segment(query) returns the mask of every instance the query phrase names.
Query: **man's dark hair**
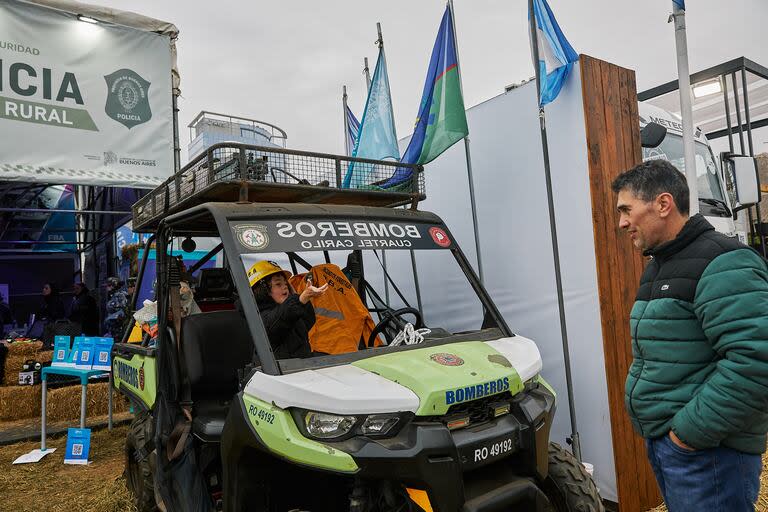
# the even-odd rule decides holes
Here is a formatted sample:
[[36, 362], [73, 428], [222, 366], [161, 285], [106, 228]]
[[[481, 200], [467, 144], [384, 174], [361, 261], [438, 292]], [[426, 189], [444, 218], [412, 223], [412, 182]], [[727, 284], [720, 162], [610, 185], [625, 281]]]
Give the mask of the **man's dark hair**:
[[668, 193], [673, 197], [678, 210], [686, 216], [689, 212], [689, 188], [684, 175], [673, 165], [668, 160], [656, 159], [642, 163], [619, 175], [612, 183], [612, 189], [616, 194], [623, 190], [627, 190], [641, 200], [648, 202], [656, 198], [659, 194]]

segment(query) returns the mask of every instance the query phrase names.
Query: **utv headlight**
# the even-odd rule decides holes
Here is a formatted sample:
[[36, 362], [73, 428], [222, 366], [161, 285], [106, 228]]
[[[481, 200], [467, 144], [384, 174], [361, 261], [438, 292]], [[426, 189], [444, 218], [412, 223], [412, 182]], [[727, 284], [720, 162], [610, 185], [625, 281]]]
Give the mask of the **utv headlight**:
[[305, 416], [304, 421], [307, 432], [314, 437], [321, 439], [331, 439], [344, 436], [350, 432], [358, 419], [354, 416], [343, 416], [325, 413], [309, 411]]
[[362, 435], [385, 435], [400, 421], [400, 414], [372, 414], [367, 417], [360, 428]]

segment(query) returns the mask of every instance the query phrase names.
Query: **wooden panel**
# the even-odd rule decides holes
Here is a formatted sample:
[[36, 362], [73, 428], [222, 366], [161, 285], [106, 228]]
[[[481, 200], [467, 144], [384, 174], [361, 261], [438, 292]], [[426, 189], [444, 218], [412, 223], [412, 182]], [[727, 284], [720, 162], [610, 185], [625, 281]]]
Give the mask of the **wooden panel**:
[[637, 98], [634, 72], [587, 56], [581, 55], [580, 60], [585, 118], [599, 297], [615, 467], [620, 512], [641, 512], [658, 505], [661, 499], [655, 479], [647, 459], [644, 441], [631, 427], [624, 404], [624, 384], [632, 358], [629, 316], [645, 261], [626, 235], [619, 229], [615, 195], [611, 189], [611, 183], [616, 176], [641, 161]]

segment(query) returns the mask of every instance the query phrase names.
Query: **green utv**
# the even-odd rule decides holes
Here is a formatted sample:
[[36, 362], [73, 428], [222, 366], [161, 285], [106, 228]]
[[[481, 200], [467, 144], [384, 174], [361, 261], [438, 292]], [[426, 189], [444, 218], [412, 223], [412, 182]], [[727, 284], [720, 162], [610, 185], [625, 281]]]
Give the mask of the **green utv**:
[[[153, 283], [158, 313], [157, 336], [128, 344], [129, 333], [114, 347], [114, 386], [130, 399], [136, 415], [126, 441], [126, 481], [140, 511], [317, 511], [384, 512], [407, 511], [600, 511], [604, 509], [592, 479], [569, 452], [548, 440], [557, 398], [539, 374], [543, 363], [535, 343], [512, 333], [441, 218], [416, 208], [424, 193], [423, 168], [416, 166], [229, 143], [215, 145], [134, 205], [134, 230], [153, 233], [148, 246], [155, 249], [156, 276], [147, 275], [149, 249], [144, 252], [138, 283]], [[273, 349], [281, 340], [270, 340], [249, 283], [248, 269], [261, 260], [276, 261], [294, 274], [335, 268], [330, 284], [345, 294], [350, 310], [362, 307], [364, 330], [342, 323], [325, 334], [326, 346], [304, 359], [276, 359]], [[216, 237], [221, 242], [196, 263], [184, 269], [178, 260], [203, 237]], [[196, 276], [195, 298], [202, 313], [184, 315], [179, 289], [190, 274]], [[352, 321], [352, 317], [313, 302], [318, 322]], [[343, 175], [353, 169], [365, 175], [365, 188], [343, 188]], [[351, 348], [333, 349], [341, 334], [354, 336]], [[419, 281], [438, 293], [421, 294]], [[217, 268], [201, 268], [216, 257]], [[410, 264], [419, 259], [418, 274]], [[415, 296], [417, 308], [407, 301]]]

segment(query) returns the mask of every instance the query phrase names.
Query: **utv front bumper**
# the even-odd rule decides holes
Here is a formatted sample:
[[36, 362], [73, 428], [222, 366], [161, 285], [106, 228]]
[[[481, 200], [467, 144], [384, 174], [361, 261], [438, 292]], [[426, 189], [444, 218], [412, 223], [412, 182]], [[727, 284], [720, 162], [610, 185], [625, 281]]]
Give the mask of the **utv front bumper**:
[[[546, 387], [534, 384], [511, 399], [511, 413], [461, 429], [451, 431], [437, 418], [416, 417], [399, 431], [394, 437], [374, 439], [365, 437], [355, 437], [339, 442], [323, 442], [326, 446], [350, 455], [359, 469], [351, 476], [358, 485], [374, 487], [385, 482], [425, 493], [434, 512], [481, 512], [506, 509], [516, 505], [525, 510], [545, 510], [549, 502], [536, 483], [547, 477], [549, 433], [555, 410], [555, 397]], [[243, 407], [234, 406], [230, 411], [229, 423], [231, 432], [222, 439], [222, 453], [230, 451], [228, 438], [250, 438], [256, 447], [266, 452], [271, 452], [245, 418]], [[228, 464], [225, 460], [225, 483]]]

